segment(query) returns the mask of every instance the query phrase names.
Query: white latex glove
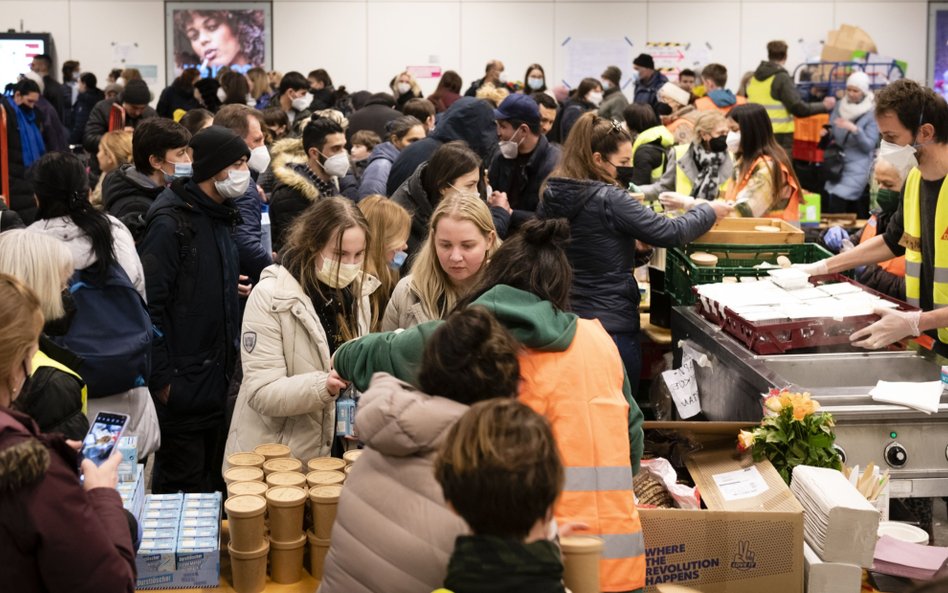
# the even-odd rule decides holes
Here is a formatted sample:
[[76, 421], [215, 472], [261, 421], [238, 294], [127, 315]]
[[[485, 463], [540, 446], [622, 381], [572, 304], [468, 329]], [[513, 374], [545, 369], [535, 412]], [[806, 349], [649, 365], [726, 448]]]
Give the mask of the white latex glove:
[[794, 264], [793, 267], [799, 269], [812, 276], [820, 276], [829, 274], [828, 266], [825, 259], [809, 264]]
[[880, 316], [879, 320], [869, 326], [851, 334], [850, 339], [854, 346], [870, 349], [882, 348], [909, 336], [914, 337], [920, 335], [919, 324], [921, 311], [901, 311], [883, 308], [875, 308], [874, 313]]
[[692, 208], [696, 200], [692, 197], [676, 192], [661, 192], [658, 199], [666, 210], [688, 210]]

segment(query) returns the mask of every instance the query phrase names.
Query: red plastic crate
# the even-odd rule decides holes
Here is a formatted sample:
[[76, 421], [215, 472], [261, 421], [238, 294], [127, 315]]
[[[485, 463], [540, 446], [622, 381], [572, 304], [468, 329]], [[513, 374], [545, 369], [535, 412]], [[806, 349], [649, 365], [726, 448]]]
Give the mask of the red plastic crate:
[[818, 148], [819, 143], [799, 140], [794, 140], [792, 151], [792, 159], [813, 163], [822, 163], [824, 159], [823, 151]]

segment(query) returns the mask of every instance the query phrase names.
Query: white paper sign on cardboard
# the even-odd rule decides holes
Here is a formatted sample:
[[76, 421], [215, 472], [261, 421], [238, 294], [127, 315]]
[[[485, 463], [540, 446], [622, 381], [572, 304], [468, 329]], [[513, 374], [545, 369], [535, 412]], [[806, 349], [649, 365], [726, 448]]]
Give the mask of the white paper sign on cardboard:
[[679, 414], [682, 419], [690, 418], [700, 413], [701, 408], [694, 368], [693, 361], [687, 350], [683, 357], [681, 368], [662, 372], [662, 377], [668, 388]]
[[714, 480], [724, 500], [739, 500], [754, 497], [770, 489], [755, 466], [742, 469], [713, 475]]

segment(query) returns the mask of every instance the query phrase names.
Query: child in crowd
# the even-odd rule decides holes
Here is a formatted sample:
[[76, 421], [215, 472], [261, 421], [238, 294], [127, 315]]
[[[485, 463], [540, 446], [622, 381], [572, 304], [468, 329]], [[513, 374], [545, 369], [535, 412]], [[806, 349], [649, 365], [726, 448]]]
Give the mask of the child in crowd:
[[435, 462], [435, 476], [443, 489], [445, 500], [469, 525], [474, 535], [459, 535], [449, 563], [445, 586], [439, 593], [515, 592], [552, 593], [566, 591], [562, 582], [563, 566], [557, 546], [546, 537], [553, 517], [552, 507], [564, 484], [564, 471], [550, 426], [544, 418], [522, 403], [511, 399], [492, 399], [473, 405], [450, 430]]

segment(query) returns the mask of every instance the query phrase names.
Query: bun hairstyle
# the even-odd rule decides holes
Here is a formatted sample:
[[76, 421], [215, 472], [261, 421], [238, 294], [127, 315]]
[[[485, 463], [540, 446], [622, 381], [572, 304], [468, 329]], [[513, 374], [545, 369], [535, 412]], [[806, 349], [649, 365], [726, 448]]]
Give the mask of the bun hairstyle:
[[485, 266], [481, 279], [468, 295], [459, 300], [455, 309], [467, 307], [486, 292], [498, 285], [505, 285], [531, 293], [543, 300], [551, 302], [557, 309], [564, 311], [569, 309], [569, 297], [572, 284], [572, 269], [565, 251], [570, 238], [570, 227], [567, 219], [532, 219], [522, 226], [519, 233], [507, 240], [491, 258], [490, 265]]
[[500, 397], [513, 397], [517, 395], [520, 378], [520, 369], [517, 355], [521, 344], [483, 307], [476, 306], [453, 312], [435, 331], [427, 341], [418, 377], [419, 386], [425, 393], [441, 396], [463, 404], [469, 405], [488, 399]]

